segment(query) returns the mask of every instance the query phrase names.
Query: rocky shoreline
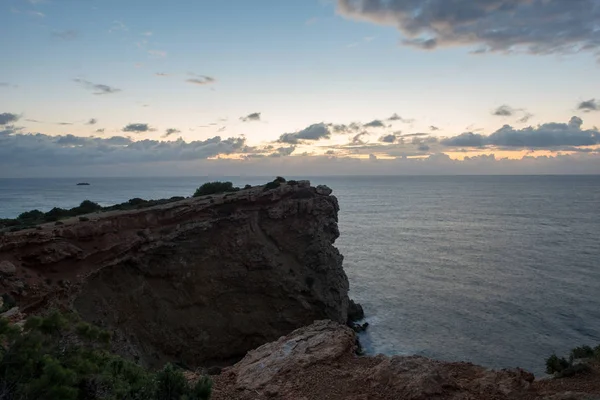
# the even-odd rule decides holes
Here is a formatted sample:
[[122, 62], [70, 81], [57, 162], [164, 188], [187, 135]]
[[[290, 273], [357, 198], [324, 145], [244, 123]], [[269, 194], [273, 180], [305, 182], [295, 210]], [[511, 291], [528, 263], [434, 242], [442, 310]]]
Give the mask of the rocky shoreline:
[[[149, 368], [159, 368], [169, 361], [192, 371], [207, 371], [214, 374], [213, 399], [428, 399], [569, 399], [600, 398], [600, 373], [596, 364], [584, 375], [558, 380], [538, 381], [529, 373], [520, 369], [495, 371], [467, 363], [440, 362], [421, 357], [360, 357], [356, 332], [368, 326], [353, 324], [364, 317], [363, 309], [348, 298], [349, 283], [342, 265], [343, 257], [333, 245], [338, 236], [338, 202], [329, 187], [311, 186], [309, 181], [281, 182], [276, 185], [251, 187], [238, 191], [171, 201], [142, 209], [92, 213], [0, 235], [0, 292], [15, 303], [2, 316], [16, 322], [52, 309], [75, 311], [86, 321], [97, 325], [113, 335], [112, 351]], [[191, 381], [199, 375], [189, 371]]]

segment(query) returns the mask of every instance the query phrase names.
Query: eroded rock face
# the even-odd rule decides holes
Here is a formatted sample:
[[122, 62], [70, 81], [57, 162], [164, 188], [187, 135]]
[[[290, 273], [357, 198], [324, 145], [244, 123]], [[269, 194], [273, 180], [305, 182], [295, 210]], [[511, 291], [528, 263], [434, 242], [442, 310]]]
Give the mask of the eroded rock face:
[[[327, 318], [342, 323], [346, 323], [348, 303], [348, 280], [342, 268], [342, 256], [333, 245], [339, 234], [337, 223], [338, 202], [336, 198], [301, 181], [298, 185], [284, 185], [269, 191], [257, 187], [234, 193], [196, 198], [142, 210], [88, 215], [89, 221], [69, 220], [58, 226], [50, 223], [41, 229], [8, 234], [0, 237], [0, 261], [15, 265], [15, 278], [2, 280], [2, 292], [12, 292], [21, 310], [28, 312], [54, 304], [73, 307], [84, 319], [114, 330], [118, 350], [155, 367], [167, 361], [180, 362], [188, 366], [209, 365], [241, 357], [248, 351], [316, 320]], [[20, 279], [26, 286], [18, 289], [13, 283]]]
[[264, 399], [269, 398], [292, 399], [429, 399], [433, 398], [454, 399], [522, 399], [536, 397], [531, 385], [534, 379], [533, 375], [520, 369], [495, 371], [467, 363], [442, 362], [415, 356], [406, 357], [394, 356], [359, 357], [355, 355], [356, 336], [350, 328], [330, 321], [319, 321], [310, 326], [299, 329], [273, 343], [266, 344], [251, 352], [242, 360], [216, 378], [216, 388], [213, 399]]

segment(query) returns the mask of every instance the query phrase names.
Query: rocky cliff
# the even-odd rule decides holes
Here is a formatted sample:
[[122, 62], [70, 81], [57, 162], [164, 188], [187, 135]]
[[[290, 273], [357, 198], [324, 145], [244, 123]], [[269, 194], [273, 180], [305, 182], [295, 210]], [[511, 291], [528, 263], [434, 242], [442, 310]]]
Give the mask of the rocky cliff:
[[115, 349], [152, 367], [172, 360], [188, 366], [209, 365], [240, 359], [247, 351], [320, 319], [328, 319], [342, 323], [346, 322], [348, 309], [348, 280], [342, 268], [342, 257], [333, 244], [339, 234], [337, 224], [338, 201], [327, 187], [311, 187], [308, 181], [268, 189], [256, 187], [229, 194], [199, 197], [136, 211], [99, 213], [0, 236], [0, 291], [14, 296], [20, 311], [26, 314], [53, 307], [74, 308], [85, 319], [112, 330], [117, 344]]
[[350, 328], [330, 321], [318, 321], [312, 325], [298, 329], [274, 342], [266, 344], [248, 353], [244, 359], [215, 378], [212, 400], [252, 400], [273, 399], [308, 400], [334, 399], [338, 400], [424, 400], [428, 399], [481, 400], [600, 400], [600, 366], [596, 365], [586, 374], [555, 380], [534, 380], [534, 375], [521, 369], [493, 371], [470, 363], [460, 362], [444, 362], [416, 356], [387, 356], [362, 357], [356, 356], [356, 335]]

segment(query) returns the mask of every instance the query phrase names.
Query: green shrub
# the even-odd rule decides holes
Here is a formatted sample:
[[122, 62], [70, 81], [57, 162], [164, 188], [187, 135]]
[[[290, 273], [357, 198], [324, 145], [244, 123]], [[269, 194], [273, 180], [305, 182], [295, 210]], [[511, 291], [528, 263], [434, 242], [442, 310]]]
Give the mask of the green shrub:
[[275, 181], [273, 181], [266, 184], [264, 190], [265, 191], [278, 188], [281, 184], [282, 183]]
[[240, 189], [233, 186], [232, 182], [222, 182], [217, 181], [213, 182], [209, 182], [205, 183], [198, 188], [192, 197], [195, 197], [213, 194], [217, 194], [221, 193], [238, 191]]
[[247, 183], [244, 187], [244, 189], [248, 189], [252, 188], [252, 186], [248, 184]]
[[18, 220], [25, 221], [38, 221], [42, 220], [44, 216], [43, 212], [36, 209], [27, 212], [21, 213], [17, 218]]
[[594, 355], [594, 350], [589, 346], [585, 345], [583, 346], [577, 347], [571, 350], [570, 359], [571, 361], [575, 359], [583, 359], [592, 358]]
[[102, 210], [102, 206], [96, 203], [89, 200], [84, 200], [80, 205], [80, 206], [73, 208], [69, 210], [69, 214], [75, 216], [81, 214], [86, 214], [91, 213]]
[[569, 367], [569, 362], [563, 357], [560, 358], [553, 353], [546, 361], [546, 373], [551, 374], [559, 373]]
[[211, 391], [212, 383], [209, 378], [202, 378], [194, 386], [188, 383], [180, 370], [168, 365], [159, 372], [154, 373], [109, 352], [107, 344], [110, 340], [110, 333], [82, 321], [74, 315], [66, 315], [54, 312], [46, 317], [30, 317], [24, 325], [22, 330], [5, 320], [0, 318], [0, 398], [14, 400], [42, 399], [47, 400], [121, 399], [128, 400], [176, 400], [209, 399]]

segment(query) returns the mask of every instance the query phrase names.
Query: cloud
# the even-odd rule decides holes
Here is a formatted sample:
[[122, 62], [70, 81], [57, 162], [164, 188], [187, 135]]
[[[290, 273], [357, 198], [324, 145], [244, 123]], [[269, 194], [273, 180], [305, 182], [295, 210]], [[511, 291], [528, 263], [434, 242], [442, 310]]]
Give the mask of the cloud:
[[94, 132], [99, 133], [104, 133], [105, 131], [105, 129], [103, 128], [99, 129], [98, 129]]
[[515, 129], [509, 125], [505, 125], [501, 128], [488, 136], [467, 132], [454, 137], [446, 138], [440, 141], [443, 146], [463, 147], [479, 147], [492, 146], [511, 149], [520, 148], [543, 149], [550, 149], [565, 146], [590, 146], [600, 144], [600, 132], [596, 129], [581, 130], [583, 121], [579, 117], [573, 116], [568, 123], [547, 123], [539, 125], [536, 127], [529, 127], [522, 129]]
[[409, 133], [411, 134], [406, 134], [400, 135], [403, 137], [415, 137], [424, 136], [428, 136], [428, 133]]
[[142, 35], [144, 36], [148, 36], [148, 37], [153, 35], [153, 32], [149, 31], [145, 31], [147, 32], [143, 32]]
[[74, 30], [67, 30], [63, 31], [56, 31], [52, 32], [52, 36], [63, 40], [73, 40], [79, 37], [79, 32], [78, 32]]
[[527, 123], [534, 115], [530, 113], [526, 112], [521, 118], [517, 120], [517, 122], [522, 123]]
[[128, 132], [139, 133], [151, 131], [152, 129], [148, 124], [144, 123], [132, 123], [127, 125], [121, 130], [124, 132]]
[[121, 91], [121, 89], [116, 88], [106, 85], [102, 84], [98, 84], [85, 80], [77, 78], [73, 80], [87, 89], [94, 91], [93, 95], [98, 95], [113, 94]]
[[109, 33], [111, 33], [119, 31], [127, 31], [128, 29], [128, 27], [120, 21], [113, 21], [113, 22], [109, 30]]
[[72, 135], [52, 136], [39, 133], [35, 134], [18, 134], [6, 136], [0, 136], [0, 170], [4, 170], [6, 166], [25, 167], [36, 166], [40, 167], [106, 165], [144, 163], [171, 161], [200, 160], [223, 154], [239, 153], [245, 147], [245, 139], [232, 137], [225, 139], [218, 136], [202, 141], [185, 142], [181, 139], [174, 141], [167, 141], [145, 140], [135, 141], [125, 136], [115, 136], [110, 138], [82, 137]]
[[441, 128], [439, 128], [435, 126], [432, 125], [428, 128], [432, 131], [437, 131]]
[[4, 125], [4, 126], [0, 128], [0, 137], [12, 135], [20, 133], [24, 128], [22, 127], [18, 127], [14, 125]]
[[352, 145], [362, 145], [366, 143], [362, 138], [365, 136], [367, 136], [369, 133], [365, 131], [355, 135], [352, 139], [350, 143]]
[[279, 137], [278, 142], [282, 143], [297, 144], [304, 141], [314, 141], [322, 139], [326, 139], [330, 138], [331, 134], [330, 130], [328, 125], [324, 123], [317, 123], [297, 132], [291, 133], [284, 133]]
[[148, 50], [147, 53], [154, 57], [163, 58], [167, 56], [167, 52], [160, 50]]
[[56, 123], [57, 125], [66, 126], [73, 125], [73, 123], [67, 122], [58, 122]]
[[589, 100], [580, 102], [577, 107], [577, 109], [585, 112], [596, 111], [600, 111], [600, 102], [595, 100], [596, 99], [591, 99]]
[[164, 135], [162, 137], [164, 138], [169, 137], [169, 136], [174, 134], [181, 133], [181, 131], [177, 129], [173, 128], [170, 128], [166, 130]]
[[20, 118], [20, 116], [16, 114], [10, 113], [4, 113], [0, 114], [0, 125], [6, 125], [10, 123], [18, 121]]
[[379, 138], [379, 141], [385, 143], [393, 143], [395, 142], [397, 138], [396, 135], [392, 134], [387, 134], [389, 135], [384, 135]]
[[394, 113], [394, 114], [386, 120], [391, 121], [400, 121], [404, 123], [410, 123], [414, 122], [414, 119], [405, 119], [400, 116], [396, 113]]
[[584, 51], [597, 54], [600, 46], [600, 37], [597, 31], [597, 22], [600, 17], [600, 6], [596, 0], [483, 0], [479, 1], [467, 0], [431, 0], [426, 2], [411, 0], [338, 0], [338, 12], [345, 17], [396, 27], [402, 35], [402, 44], [428, 50], [451, 46], [468, 46], [478, 53], [499, 52], [503, 53], [520, 52], [531, 54], [560, 54]]
[[374, 120], [364, 125], [364, 127], [375, 127], [373, 128], [385, 127], [386, 125], [380, 120]]
[[261, 120], [261, 113], [259, 112], [255, 112], [243, 117], [240, 117], [240, 120], [244, 122], [259, 121]]
[[191, 78], [186, 80], [186, 82], [198, 85], [207, 85], [216, 82], [215, 78], [208, 76], [200, 76], [197, 78]]
[[313, 25], [317, 23], [319, 19], [317, 17], [314, 17], [310, 18], [305, 21], [305, 25]]
[[87, 121], [89, 122], [86, 122], [86, 125], [94, 125], [98, 122], [97, 119], [93, 118], [92, 118]]
[[0, 82], [0, 88], [18, 88], [18, 85], [14, 84], [11, 84], [7, 82]]
[[328, 126], [332, 129], [334, 133], [341, 134], [355, 133], [359, 131], [363, 128], [362, 124], [361, 124], [357, 122], [354, 122], [347, 125], [345, 124], [328, 124]]
[[492, 115], [499, 116], [511, 116], [517, 111], [511, 107], [507, 105], [503, 105], [495, 109], [492, 113]]
[[377, 156], [373, 154], [369, 154], [369, 160], [373, 161], [377, 160]]

